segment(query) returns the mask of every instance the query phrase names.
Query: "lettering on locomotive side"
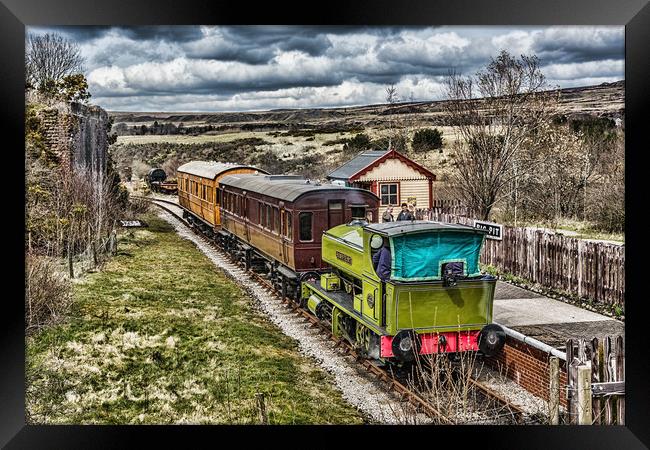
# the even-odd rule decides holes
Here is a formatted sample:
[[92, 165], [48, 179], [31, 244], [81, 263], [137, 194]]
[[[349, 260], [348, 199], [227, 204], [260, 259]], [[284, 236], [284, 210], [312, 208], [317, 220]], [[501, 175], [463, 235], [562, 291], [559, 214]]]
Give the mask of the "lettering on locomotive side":
[[352, 258], [349, 256], [338, 251], [336, 251], [336, 258], [350, 265], [352, 265]]

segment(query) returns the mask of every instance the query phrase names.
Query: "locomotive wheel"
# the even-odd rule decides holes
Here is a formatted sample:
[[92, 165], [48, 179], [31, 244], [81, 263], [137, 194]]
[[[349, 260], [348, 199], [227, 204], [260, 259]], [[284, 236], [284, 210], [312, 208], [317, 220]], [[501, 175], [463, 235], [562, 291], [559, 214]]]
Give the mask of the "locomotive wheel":
[[415, 331], [411, 330], [402, 330], [394, 336], [392, 343], [392, 352], [395, 357], [402, 362], [412, 362], [419, 353], [421, 346], [421, 342], [419, 337]]
[[300, 280], [302, 282], [310, 281], [315, 282], [319, 280], [320, 280], [320, 276], [321, 275], [316, 272], [311, 271], [305, 273], [301, 275]]
[[320, 279], [320, 274], [315, 272], [311, 271], [301, 274], [297, 285], [295, 301], [303, 309], [307, 308], [307, 303], [306, 299], [303, 299], [301, 294], [302, 286], [302, 282], [310, 281], [313, 282], [318, 282]]
[[490, 357], [499, 353], [503, 348], [505, 343], [506, 337], [504, 330], [499, 325], [493, 324], [488, 324], [480, 331], [478, 342], [480, 351], [486, 356]]

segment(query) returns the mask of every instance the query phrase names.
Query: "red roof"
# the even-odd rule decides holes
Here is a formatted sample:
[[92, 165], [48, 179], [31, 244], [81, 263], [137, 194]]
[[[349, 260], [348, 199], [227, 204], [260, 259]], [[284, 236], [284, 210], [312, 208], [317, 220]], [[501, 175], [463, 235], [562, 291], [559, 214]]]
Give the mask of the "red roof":
[[410, 167], [426, 176], [427, 179], [436, 180], [436, 176], [432, 172], [415, 162], [393, 149], [392, 149], [365, 167], [353, 174], [349, 177], [349, 181], [353, 181], [377, 167], [383, 162], [389, 159], [398, 159]]

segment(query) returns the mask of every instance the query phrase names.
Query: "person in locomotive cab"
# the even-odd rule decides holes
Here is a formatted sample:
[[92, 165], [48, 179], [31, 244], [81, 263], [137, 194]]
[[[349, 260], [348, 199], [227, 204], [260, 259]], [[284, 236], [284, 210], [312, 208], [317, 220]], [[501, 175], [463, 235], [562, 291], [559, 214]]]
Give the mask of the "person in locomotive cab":
[[375, 253], [372, 258], [374, 268], [376, 272], [380, 279], [384, 282], [390, 280], [391, 266], [391, 253], [389, 245], [388, 239], [384, 237], [383, 240], [383, 244], [380, 250]]
[[389, 206], [383, 214], [382, 217], [382, 221], [385, 222], [390, 222], [394, 221], [393, 214], [392, 216], [393, 207], [391, 206]]
[[407, 203], [402, 203], [401, 206], [402, 209], [398, 216], [396, 220], [399, 221], [410, 221], [415, 220], [415, 218], [411, 211], [409, 209]]

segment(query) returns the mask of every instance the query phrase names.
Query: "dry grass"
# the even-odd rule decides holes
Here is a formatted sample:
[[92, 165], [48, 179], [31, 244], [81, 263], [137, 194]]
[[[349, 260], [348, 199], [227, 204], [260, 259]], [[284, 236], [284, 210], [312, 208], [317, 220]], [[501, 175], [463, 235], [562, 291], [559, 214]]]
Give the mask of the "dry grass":
[[254, 308], [249, 297], [226, 277], [190, 242], [179, 238], [170, 226], [154, 216], [148, 216], [149, 229], [125, 232], [119, 243], [118, 253], [101, 272], [90, 274], [74, 287], [74, 305], [69, 320], [30, 337], [27, 343], [27, 384], [26, 403], [29, 422], [39, 424], [77, 423], [86, 424], [156, 424], [177, 423], [254, 424], [260, 421], [258, 394], [263, 394], [267, 419], [270, 424], [330, 423], [335, 424], [363, 423], [363, 417], [342, 399], [329, 374], [323, 372], [316, 364], [299, 353], [297, 343], [283, 334]]
[[25, 308], [25, 328], [28, 335], [48, 325], [52, 325], [61, 320], [71, 304], [71, 286], [58, 264], [51, 258], [26, 254], [26, 285]]

